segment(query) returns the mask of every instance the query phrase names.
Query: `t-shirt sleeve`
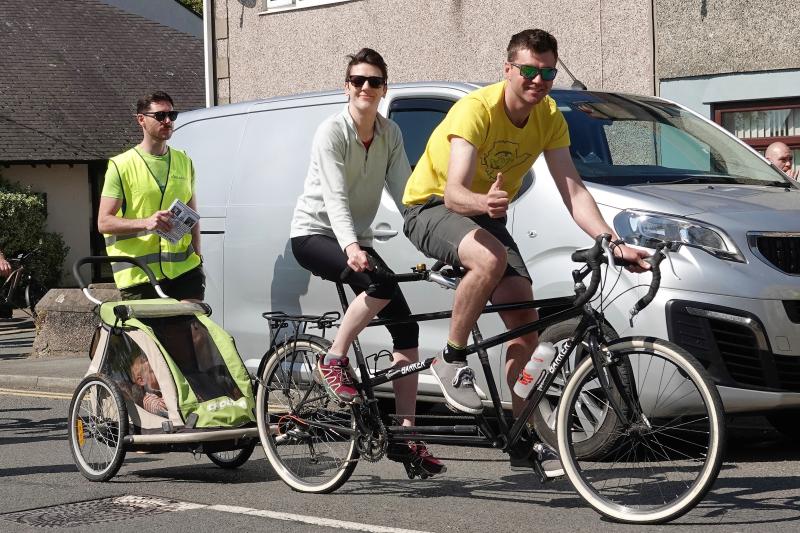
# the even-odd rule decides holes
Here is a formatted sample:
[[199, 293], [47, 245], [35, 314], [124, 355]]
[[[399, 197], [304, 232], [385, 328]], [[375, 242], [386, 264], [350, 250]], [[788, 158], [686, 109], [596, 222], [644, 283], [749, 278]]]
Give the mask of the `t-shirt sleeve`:
[[109, 160], [107, 170], [105, 174], [103, 187], [102, 189], [101, 196], [113, 198], [121, 200], [124, 199], [124, 195], [120, 176], [117, 168], [113, 161]]
[[570, 146], [570, 138], [567, 124], [562, 112], [554, 106], [553, 113], [551, 116], [551, 122], [550, 135], [549, 139], [545, 145], [543, 150], [551, 150]]
[[448, 122], [445, 132], [449, 141], [454, 136], [460, 137], [464, 139], [474, 146], [479, 147], [485, 142], [490, 122], [490, 115], [484, 104], [475, 98], [463, 98], [454, 105], [447, 117]]

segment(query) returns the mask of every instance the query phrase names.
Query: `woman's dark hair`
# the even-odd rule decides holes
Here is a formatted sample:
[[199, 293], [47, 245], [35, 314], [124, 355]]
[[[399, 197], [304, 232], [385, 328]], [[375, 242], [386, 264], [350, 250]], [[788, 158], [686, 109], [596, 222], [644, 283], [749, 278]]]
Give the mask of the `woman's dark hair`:
[[137, 114], [145, 112], [149, 110], [150, 106], [153, 102], [167, 102], [174, 107], [173, 99], [165, 92], [161, 91], [157, 91], [144, 96], [137, 101]]
[[524, 49], [540, 54], [545, 52], [552, 51], [556, 58], [558, 57], [557, 42], [556, 38], [545, 30], [539, 29], [527, 29], [512, 36], [507, 48], [507, 61], [514, 61], [517, 51]]
[[349, 78], [352, 67], [358, 64], [365, 63], [375, 66], [381, 70], [384, 81], [388, 80], [388, 68], [382, 56], [375, 50], [368, 48], [363, 48], [356, 53], [346, 56], [349, 60], [346, 72], [346, 80]]

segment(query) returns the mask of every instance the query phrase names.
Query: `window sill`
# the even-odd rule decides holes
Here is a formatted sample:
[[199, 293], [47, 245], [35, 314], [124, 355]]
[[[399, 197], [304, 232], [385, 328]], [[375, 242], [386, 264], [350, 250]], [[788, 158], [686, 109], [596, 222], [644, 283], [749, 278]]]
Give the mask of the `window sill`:
[[268, 15], [289, 11], [293, 11], [321, 7], [334, 4], [338, 4], [356, 1], [357, 0], [295, 0], [287, 5], [271, 7], [266, 7], [266, 2], [262, 3], [264, 6], [258, 14], [259, 16]]

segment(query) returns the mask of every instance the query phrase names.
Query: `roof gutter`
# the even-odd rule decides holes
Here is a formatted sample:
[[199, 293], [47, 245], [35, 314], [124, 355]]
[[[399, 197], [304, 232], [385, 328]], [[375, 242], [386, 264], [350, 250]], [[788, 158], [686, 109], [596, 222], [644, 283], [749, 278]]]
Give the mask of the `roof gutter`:
[[204, 68], [206, 107], [211, 107], [215, 105], [216, 101], [215, 87], [216, 83], [214, 67], [214, 36], [213, 32], [214, 10], [212, 0], [203, 0], [203, 25], [204, 47]]

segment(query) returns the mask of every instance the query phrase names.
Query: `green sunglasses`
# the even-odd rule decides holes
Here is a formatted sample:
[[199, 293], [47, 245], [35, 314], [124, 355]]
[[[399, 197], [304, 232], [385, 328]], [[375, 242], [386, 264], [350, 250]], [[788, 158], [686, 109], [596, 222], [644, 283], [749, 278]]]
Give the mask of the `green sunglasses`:
[[541, 68], [536, 66], [512, 63], [509, 63], [510, 65], [518, 68], [522, 77], [528, 80], [532, 80], [541, 74], [542, 79], [545, 81], [554, 81], [558, 71], [556, 67], [545, 67]]

